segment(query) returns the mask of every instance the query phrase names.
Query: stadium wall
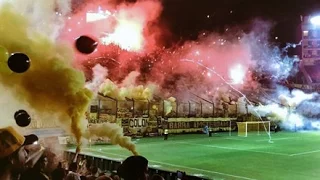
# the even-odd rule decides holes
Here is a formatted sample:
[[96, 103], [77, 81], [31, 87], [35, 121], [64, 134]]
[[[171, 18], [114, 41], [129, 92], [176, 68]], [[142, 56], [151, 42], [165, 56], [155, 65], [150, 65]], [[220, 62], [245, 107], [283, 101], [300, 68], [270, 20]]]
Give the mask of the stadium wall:
[[[94, 164], [100, 169], [105, 172], [115, 172], [121, 164], [123, 162], [120, 160], [114, 159], [90, 154], [90, 155], [83, 153], [84, 154], [79, 154], [78, 157], [80, 159], [92, 159]], [[148, 172], [150, 177], [154, 174], [159, 174], [163, 176], [165, 180], [168, 180], [177, 179], [177, 172], [171, 171], [167, 171], [163, 170], [150, 166], [148, 168]], [[75, 156], [75, 153], [70, 151], [65, 151], [64, 156], [64, 157], [67, 161], [71, 163]], [[189, 180], [209, 180], [204, 178], [190, 175], [187, 174], [185, 178]]]

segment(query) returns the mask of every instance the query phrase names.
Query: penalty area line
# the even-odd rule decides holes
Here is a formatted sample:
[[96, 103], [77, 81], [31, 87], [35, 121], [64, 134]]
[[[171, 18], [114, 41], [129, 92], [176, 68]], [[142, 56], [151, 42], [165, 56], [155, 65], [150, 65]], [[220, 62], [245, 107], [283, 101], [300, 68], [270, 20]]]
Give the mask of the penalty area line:
[[315, 150], [313, 151], [309, 151], [298, 153], [288, 155], [290, 156], [297, 156], [309, 154], [320, 152], [320, 150]]
[[[148, 161], [159, 164], [166, 165], [174, 167], [187, 169], [192, 170], [204, 172], [212, 174], [216, 174], [231, 177], [241, 179], [252, 180], [256, 180], [256, 179], [240, 176], [224, 173], [208, 170], [195, 168], [191, 167], [178, 165], [169, 163], [162, 162], [158, 161], [150, 160]], [[126, 158], [129, 156], [113, 153], [108, 152], [104, 152], [93, 150], [90, 151], [92, 152], [96, 152], [100, 154], [108, 154], [124, 158]], [[82, 153], [85, 154], [86, 154], [86, 152]], [[91, 153], [87, 153], [90, 154], [91, 156]]]

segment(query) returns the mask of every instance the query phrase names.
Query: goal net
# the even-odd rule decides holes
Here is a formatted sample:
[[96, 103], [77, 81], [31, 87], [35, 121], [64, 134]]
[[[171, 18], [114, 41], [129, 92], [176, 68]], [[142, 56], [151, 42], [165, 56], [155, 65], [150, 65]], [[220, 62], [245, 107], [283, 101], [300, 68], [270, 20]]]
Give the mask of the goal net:
[[248, 137], [248, 133], [255, 134], [256, 134], [260, 135], [260, 133], [265, 133], [270, 134], [270, 121], [252, 121], [248, 122], [237, 122], [238, 130], [238, 136]]

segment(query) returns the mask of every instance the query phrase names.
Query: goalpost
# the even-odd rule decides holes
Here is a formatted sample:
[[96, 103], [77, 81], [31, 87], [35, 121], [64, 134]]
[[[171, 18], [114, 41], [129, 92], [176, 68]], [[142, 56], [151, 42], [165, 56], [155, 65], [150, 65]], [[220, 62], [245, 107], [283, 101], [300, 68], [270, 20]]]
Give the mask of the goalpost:
[[251, 121], [247, 122], [237, 122], [238, 130], [238, 136], [248, 137], [248, 132], [257, 132], [258, 135], [260, 135], [260, 131], [265, 132], [269, 135], [270, 135], [270, 121]]

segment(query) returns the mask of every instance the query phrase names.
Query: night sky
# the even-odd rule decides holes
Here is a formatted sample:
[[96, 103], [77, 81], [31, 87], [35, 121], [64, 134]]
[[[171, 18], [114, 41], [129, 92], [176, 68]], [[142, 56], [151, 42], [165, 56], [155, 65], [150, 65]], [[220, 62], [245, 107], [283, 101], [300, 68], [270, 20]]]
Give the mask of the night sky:
[[[246, 32], [246, 30], [250, 29], [250, 22], [256, 19], [260, 19], [270, 21], [275, 24], [271, 36], [278, 36], [280, 42], [293, 42], [298, 43], [300, 40], [300, 15], [306, 15], [314, 13], [318, 11], [320, 13], [320, 0], [219, 0], [163, 0], [164, 9], [162, 17], [164, 21], [168, 23], [172, 31], [175, 34], [180, 36], [194, 38], [199, 31], [206, 30], [222, 32], [227, 28], [235, 26], [242, 26]], [[208, 14], [211, 18], [206, 18]]]
[[[226, 28], [231, 28], [235, 26], [241, 26], [245, 32], [249, 31], [251, 22], [257, 19], [269, 21], [275, 24], [271, 35], [273, 37], [277, 36], [280, 38], [277, 40], [283, 43], [287, 42], [297, 43], [301, 40], [300, 29], [300, 15], [307, 15], [319, 12], [320, 14], [320, 0], [161, 0], [164, 8], [161, 18], [162, 23], [169, 27], [175, 38], [180, 39], [196, 39], [200, 31], [211, 31], [223, 33]], [[85, 4], [85, 2], [93, 2], [90, 0], [73, 0], [73, 9]], [[114, 2], [118, 3], [123, 2], [134, 2], [137, 0], [99, 0], [100, 3]], [[210, 18], [206, 18], [209, 14]]]

